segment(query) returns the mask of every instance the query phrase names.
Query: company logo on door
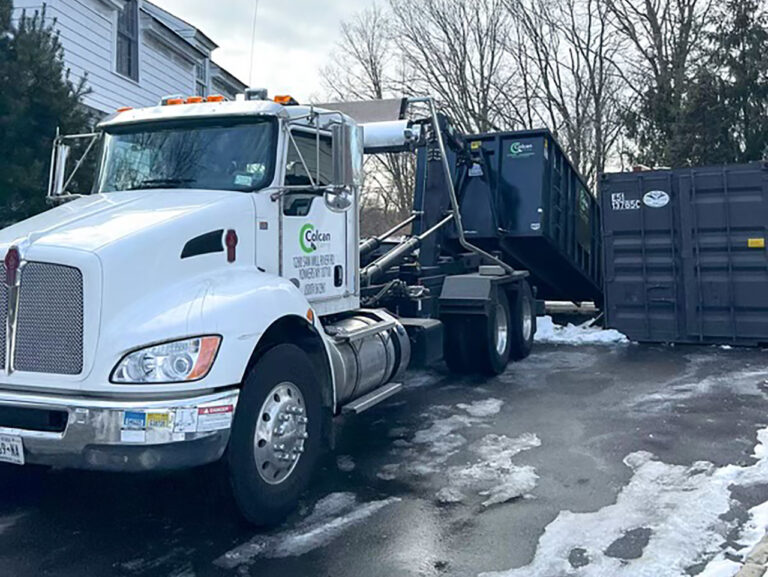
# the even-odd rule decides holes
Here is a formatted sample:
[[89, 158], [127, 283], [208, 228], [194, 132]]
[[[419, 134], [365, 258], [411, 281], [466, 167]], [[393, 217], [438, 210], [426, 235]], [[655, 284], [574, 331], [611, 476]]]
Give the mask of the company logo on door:
[[518, 141], [510, 144], [509, 151], [509, 156], [516, 158], [522, 158], [532, 156], [534, 153], [534, 145], [529, 143], [523, 143]]
[[317, 230], [313, 224], [309, 223], [303, 226], [300, 230], [299, 239], [300, 246], [303, 252], [307, 254], [310, 254], [316, 251], [321, 245], [329, 243], [331, 240], [331, 234]]

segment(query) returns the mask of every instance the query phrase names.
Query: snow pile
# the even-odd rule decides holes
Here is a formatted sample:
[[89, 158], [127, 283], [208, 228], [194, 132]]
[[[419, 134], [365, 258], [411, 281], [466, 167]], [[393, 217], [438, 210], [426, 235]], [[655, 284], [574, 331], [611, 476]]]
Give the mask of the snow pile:
[[537, 318], [537, 328], [535, 336], [535, 341], [543, 343], [578, 345], [605, 344], [629, 343], [629, 341], [625, 335], [613, 329], [604, 329], [589, 326], [589, 321], [579, 326], [570, 324], [563, 326], [554, 324], [550, 315]]
[[269, 558], [281, 558], [299, 556], [326, 545], [337, 538], [346, 531], [389, 505], [399, 502], [400, 498], [391, 498], [360, 504], [353, 493], [333, 493], [318, 501], [312, 513], [308, 516], [293, 529], [287, 530], [269, 535], [258, 535], [251, 540], [224, 554], [215, 561], [215, 565], [228, 569], [233, 569], [239, 566], [253, 563], [258, 557]]
[[[655, 460], [652, 454], [644, 451], [632, 453], [625, 458], [625, 464], [633, 470], [633, 476], [617, 497], [616, 503], [590, 513], [563, 511], [547, 527], [539, 542], [533, 562], [525, 567], [483, 575], [500, 577], [603, 576], [629, 576], [678, 577], [686, 574], [687, 569], [704, 561], [711, 561], [702, 575], [709, 577], [733, 575], [738, 567], [736, 563], [729, 564], [726, 556], [745, 556], [762, 537], [768, 524], [768, 506], [761, 505], [751, 510], [751, 521], [740, 531], [739, 550], [723, 551], [722, 547], [729, 532], [736, 529], [735, 521], [726, 521], [721, 517], [731, 509], [730, 489], [732, 485], [746, 486], [764, 483], [768, 475], [768, 428], [759, 432], [755, 456], [758, 460], [754, 465], [743, 467], [732, 465], [719, 468], [708, 462], [697, 462], [690, 466], [670, 465]], [[650, 536], [638, 559], [622, 559], [606, 555], [610, 546], [628, 533], [638, 530], [646, 531]], [[570, 559], [573, 551], [579, 551], [587, 563], [572, 564]]]

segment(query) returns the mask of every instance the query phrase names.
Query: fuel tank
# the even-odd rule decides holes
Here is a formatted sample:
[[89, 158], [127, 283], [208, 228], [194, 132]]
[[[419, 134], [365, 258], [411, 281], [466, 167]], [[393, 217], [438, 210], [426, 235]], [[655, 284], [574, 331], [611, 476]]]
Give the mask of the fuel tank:
[[406, 330], [397, 319], [384, 310], [361, 310], [352, 315], [333, 322], [325, 327], [327, 334], [331, 336], [331, 353], [337, 384], [337, 404], [342, 405], [354, 400], [400, 377], [408, 366], [411, 354], [411, 346]]

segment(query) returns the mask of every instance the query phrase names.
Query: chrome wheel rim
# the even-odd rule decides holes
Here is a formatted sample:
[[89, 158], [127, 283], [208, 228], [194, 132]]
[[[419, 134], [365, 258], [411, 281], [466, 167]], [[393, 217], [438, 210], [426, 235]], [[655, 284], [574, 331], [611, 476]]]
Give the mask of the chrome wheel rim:
[[265, 399], [260, 411], [254, 437], [254, 457], [259, 474], [266, 483], [276, 485], [285, 481], [294, 471], [304, 451], [304, 445], [308, 436], [306, 409], [302, 393], [294, 383], [282, 382], [272, 389]]
[[533, 321], [532, 306], [530, 300], [524, 298], [522, 301], [522, 324], [523, 340], [528, 341], [531, 337], [533, 330]]
[[504, 307], [500, 303], [496, 305], [496, 350], [499, 356], [503, 356], [506, 350], [508, 338], [508, 316]]

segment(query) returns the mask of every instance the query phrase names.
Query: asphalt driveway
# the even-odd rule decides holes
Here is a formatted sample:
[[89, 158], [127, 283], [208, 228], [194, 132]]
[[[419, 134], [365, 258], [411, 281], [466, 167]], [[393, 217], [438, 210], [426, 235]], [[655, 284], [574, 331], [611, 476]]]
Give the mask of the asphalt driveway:
[[768, 516], [768, 432], [768, 351], [709, 347], [651, 347], [615, 344], [596, 346], [538, 345], [534, 354], [495, 379], [458, 379], [441, 370], [409, 372], [406, 390], [383, 405], [341, 423], [336, 448], [294, 518], [270, 532], [258, 532], [238, 520], [215, 467], [175, 474], [134, 476], [3, 467], [0, 474], [0, 576], [200, 576], [255, 575], [359, 577], [468, 576], [497, 571], [506, 576], [555, 577], [562, 575], [728, 575], [750, 544], [761, 538]]

